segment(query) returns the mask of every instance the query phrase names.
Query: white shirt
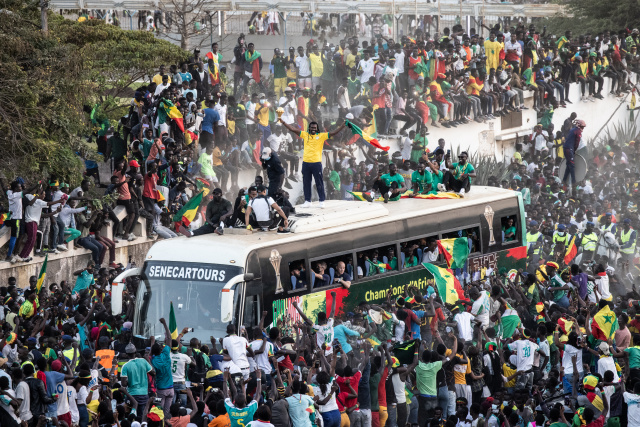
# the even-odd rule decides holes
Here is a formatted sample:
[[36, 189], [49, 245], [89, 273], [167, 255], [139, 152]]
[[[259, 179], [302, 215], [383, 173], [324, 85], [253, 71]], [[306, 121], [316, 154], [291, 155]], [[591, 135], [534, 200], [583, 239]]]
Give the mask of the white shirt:
[[597, 286], [598, 291], [600, 294], [602, 299], [609, 300], [612, 296], [609, 289], [609, 279], [607, 275], [606, 274], [603, 276], [597, 276], [595, 280], [595, 282]]
[[334, 338], [334, 332], [333, 328], [334, 322], [333, 318], [328, 319], [327, 323], [323, 325], [313, 325], [313, 328], [316, 332], [316, 338], [318, 347], [321, 348], [323, 344], [326, 344], [327, 348], [325, 351], [325, 355], [332, 354], [333, 350], [332, 345]]
[[471, 341], [473, 338], [473, 329], [471, 326], [471, 321], [474, 317], [470, 313], [466, 312], [455, 314], [454, 319], [458, 325], [459, 336], [462, 340], [467, 341]]
[[[5, 399], [10, 399], [6, 396], [1, 396], [0, 401], [0, 407], [6, 412], [11, 415], [12, 418], [18, 423], [20, 423], [20, 419], [17, 417], [13, 408], [10, 404], [5, 404], [4, 398]], [[12, 390], [8, 389], [3, 392], [14, 398], [16, 397], [16, 393]]]
[[562, 365], [564, 369], [564, 375], [573, 374], [573, 366], [571, 358], [577, 355], [576, 365], [579, 373], [583, 372], [582, 354], [582, 350], [576, 348], [569, 344], [565, 344], [565, 348], [562, 359]]
[[326, 393], [322, 393], [322, 391], [319, 386], [313, 386], [314, 395], [319, 397], [320, 400], [324, 400], [330, 393], [331, 397], [330, 400], [324, 405], [319, 405], [319, 412], [323, 413], [332, 411], [339, 410], [336, 400], [335, 393], [332, 392], [331, 387], [332, 383], [326, 384]]
[[402, 50], [401, 52], [396, 52], [394, 55], [395, 59], [396, 57], [396, 62], [395, 66], [398, 71], [398, 75], [404, 73], [405, 69], [405, 54]]
[[400, 374], [394, 373], [392, 376], [392, 380], [394, 392], [398, 404], [406, 403], [405, 382], [400, 379]]
[[518, 41], [514, 42], [516, 43], [511, 43], [511, 41], [509, 40], [505, 42], [505, 46], [504, 48], [505, 54], [506, 54], [508, 50], [516, 50], [516, 54], [520, 57], [522, 56], [522, 47]]
[[[52, 195], [52, 201], [54, 201], [61, 200], [65, 195], [62, 191], [58, 190]], [[55, 212], [60, 205], [66, 203], [66, 200], [62, 202], [52, 205], [50, 208], [52, 212]], [[55, 214], [54, 217], [58, 217], [58, 214]]]
[[255, 110], [256, 104], [250, 101], [245, 105], [246, 113], [246, 124], [255, 124], [254, 120], [255, 118]]
[[640, 426], [640, 396], [629, 392], [624, 392], [623, 397], [625, 402], [628, 406], [628, 426]]
[[276, 202], [270, 197], [263, 198], [259, 196], [254, 199], [250, 200], [248, 204], [252, 209], [255, 214], [257, 221], [270, 221], [270, 214], [271, 206]]
[[79, 420], [79, 413], [77, 405], [77, 392], [73, 386], [68, 386], [67, 389], [68, 389], [67, 394], [68, 399], [69, 407], [71, 414], [72, 424], [78, 424]]
[[508, 345], [509, 349], [516, 352], [516, 366], [518, 371], [527, 371], [533, 368], [534, 356], [539, 347], [538, 345], [528, 340], [518, 340]]
[[9, 202], [9, 210], [11, 213], [11, 219], [22, 219], [22, 200], [23, 192], [15, 192], [8, 190], [6, 194]]
[[57, 415], [62, 415], [70, 412], [70, 408], [68, 394], [68, 388], [65, 381], [60, 382], [62, 383], [57, 384], [56, 388], [56, 392], [59, 396], [57, 403]]
[[28, 384], [24, 381], [21, 381], [16, 388], [16, 397], [18, 400], [22, 399], [22, 402], [19, 407], [18, 410], [21, 420], [25, 421], [29, 421], [33, 416], [30, 410], [30, 392]]
[[[270, 342], [266, 342], [265, 348], [263, 353], [257, 354], [254, 359], [258, 369], [262, 370], [266, 374], [270, 374], [272, 370], [272, 367], [268, 358], [274, 354], [274, 345]], [[260, 350], [261, 346], [262, 348], [263, 339], [251, 341], [250, 345], [254, 352]]]
[[490, 311], [490, 302], [489, 295], [487, 291], [482, 291], [479, 298], [475, 301], [472, 307], [471, 314], [475, 315], [478, 322], [484, 325], [488, 326]]
[[407, 160], [411, 158], [412, 140], [408, 136], [404, 136], [406, 137], [403, 137], [400, 144], [401, 152], [401, 153], [403, 160]]
[[597, 362], [598, 372], [603, 376], [606, 371], [612, 371], [614, 378], [613, 382], [615, 383], [619, 382], [619, 378], [613, 357], [609, 356], [599, 358]]
[[169, 87], [170, 85], [169, 81], [166, 85], [161, 83], [162, 84], [157, 85], [156, 89], [154, 93], [154, 96], [157, 96], [161, 94], [163, 90]]
[[219, 125], [217, 126], [225, 126], [226, 128], [227, 122], [226, 118], [227, 112], [227, 105], [221, 106], [223, 105], [217, 104], [216, 104], [214, 108], [214, 110], [218, 112], [220, 119], [217, 124]]
[[537, 151], [541, 151], [547, 149], [547, 141], [545, 137], [548, 137], [548, 132], [543, 130], [540, 134], [532, 134], [533, 137], [534, 135], [535, 146], [535, 150]]
[[311, 75], [310, 62], [309, 58], [305, 55], [304, 57], [298, 56], [295, 59], [295, 66], [296, 66], [298, 70], [298, 74], [300, 78], [310, 77]]
[[291, 139], [290, 135], [282, 133], [278, 136], [277, 134], [273, 133], [267, 138], [267, 139], [270, 144], [271, 149], [275, 152], [279, 152], [280, 148], [283, 143], [289, 139]]
[[185, 381], [185, 376], [186, 366], [191, 363], [191, 359], [188, 355], [181, 353], [177, 353], [171, 352], [170, 357], [171, 360], [172, 376], [174, 382], [180, 382], [180, 383]]
[[357, 67], [364, 72], [359, 76], [361, 83], [367, 83], [370, 77], [374, 75], [375, 64], [372, 58], [367, 61], [361, 59]]
[[[38, 198], [33, 204], [25, 208], [25, 219], [24, 217], [25, 222], [35, 222], [39, 224], [42, 212], [42, 209], [48, 206], [48, 203]], [[27, 194], [25, 197], [30, 201], [36, 196], [31, 194]]]
[[288, 102], [288, 97], [284, 96], [279, 99], [279, 106], [283, 108], [284, 112], [281, 117], [284, 122], [288, 124], [293, 124], [295, 120], [295, 116], [297, 105], [295, 99], [292, 99], [291, 102]]
[[425, 263], [434, 263], [437, 261], [439, 254], [439, 249], [436, 247], [433, 252], [427, 251], [425, 250], [423, 253], [423, 257], [422, 262]]
[[226, 349], [229, 355], [232, 359], [235, 364], [241, 369], [249, 368], [249, 364], [246, 353], [246, 350], [248, 346], [248, 343], [246, 339], [237, 335], [231, 335], [223, 339], [223, 349]]
[[71, 218], [74, 213], [77, 213], [85, 211], [88, 207], [76, 208], [72, 208], [68, 205], [65, 205], [59, 214], [60, 219], [61, 219], [65, 226], [65, 227], [69, 227], [71, 222]]
[[86, 386], [81, 386], [80, 390], [77, 393], [76, 399], [77, 401], [77, 405], [86, 405], [86, 399], [88, 396], [88, 390]]

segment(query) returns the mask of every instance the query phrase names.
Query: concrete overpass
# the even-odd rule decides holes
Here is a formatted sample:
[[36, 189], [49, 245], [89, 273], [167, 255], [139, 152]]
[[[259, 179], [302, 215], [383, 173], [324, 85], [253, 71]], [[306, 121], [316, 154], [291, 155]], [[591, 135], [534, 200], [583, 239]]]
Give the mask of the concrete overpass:
[[[255, 11], [276, 10], [281, 12], [306, 13], [329, 13], [402, 14], [475, 16], [541, 17], [549, 17], [564, 13], [564, 8], [557, 4], [518, 4], [469, 1], [461, 2], [441, 1], [437, 3], [428, 3], [424, 0], [419, 1], [403, 0], [376, 2], [362, 1], [340, 1], [336, 0], [314, 1], [310, 0], [288, 1], [273, 0], [269, 1], [251, 0], [222, 0], [207, 2], [201, 10], [208, 11], [251, 12]], [[51, 0], [48, 7], [53, 10], [101, 9], [122, 10], [146, 10], [161, 9], [169, 12], [174, 9], [174, 4], [181, 4], [181, 2], [151, 0]]]

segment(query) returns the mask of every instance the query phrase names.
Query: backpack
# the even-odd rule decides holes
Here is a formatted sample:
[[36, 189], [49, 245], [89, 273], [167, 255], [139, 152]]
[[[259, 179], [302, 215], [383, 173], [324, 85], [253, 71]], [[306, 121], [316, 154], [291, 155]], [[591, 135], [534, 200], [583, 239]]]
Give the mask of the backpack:
[[197, 365], [189, 365], [188, 372], [188, 377], [191, 382], [198, 383], [204, 383], [206, 377], [207, 367], [204, 358], [204, 354], [200, 350], [194, 349], [193, 352], [193, 357]]

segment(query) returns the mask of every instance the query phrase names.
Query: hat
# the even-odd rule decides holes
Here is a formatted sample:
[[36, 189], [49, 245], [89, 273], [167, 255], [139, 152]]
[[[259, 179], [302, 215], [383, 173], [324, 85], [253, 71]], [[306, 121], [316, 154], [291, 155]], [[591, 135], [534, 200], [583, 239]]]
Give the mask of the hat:
[[551, 267], [557, 269], [559, 268], [558, 264], [554, 262], [551, 261], [546, 263], [546, 266]]
[[219, 370], [208, 370], [206, 374], [206, 379], [209, 379], [223, 374], [223, 372]]
[[537, 313], [541, 313], [544, 309], [545, 307], [543, 302], [538, 302], [536, 305], [536, 309]]
[[529, 224], [531, 226], [538, 226], [538, 222], [534, 220], [531, 220]]
[[286, 93], [289, 92], [293, 92], [293, 89], [290, 87], [288, 87], [284, 89], [285, 94]]
[[17, 339], [17, 334], [11, 331], [6, 339], [6, 343], [9, 344], [13, 344]]
[[629, 224], [631, 223], [631, 219], [629, 218], [625, 218], [623, 221], [624, 224]]
[[138, 162], [134, 159], [130, 161], [129, 160], [128, 166], [131, 167], [138, 167], [140, 166]]
[[586, 224], [588, 225], [595, 226], [594, 222], [590, 221], [587, 221]]
[[128, 354], [132, 354], [136, 353], [137, 350], [135, 345], [133, 343], [129, 343], [125, 348], [125, 352]]
[[495, 342], [491, 341], [485, 344], [485, 350], [489, 351], [493, 351], [493, 350], [497, 349], [497, 345]]
[[351, 113], [349, 113], [344, 117], [349, 120], [353, 120], [354, 119], [354, 115]]
[[597, 386], [598, 382], [599, 381], [597, 377], [593, 375], [588, 375], [583, 379], [583, 384], [585, 389], [593, 390]]
[[35, 343], [33, 344], [37, 343], [37, 339], [34, 337], [30, 337], [25, 341], [28, 343]]
[[71, 341], [74, 339], [69, 335], [63, 335], [62, 338], [63, 341]]
[[632, 33], [635, 34], [639, 33], [639, 30], [636, 28], [632, 30]]
[[438, 73], [437, 76], [437, 78], [440, 78], [445, 79], [447, 77], [446, 74], [442, 73]]
[[215, 188], [212, 192], [217, 194], [221, 194], [223, 193], [221, 188]]
[[605, 355], [609, 355], [610, 353], [609, 344], [606, 342], [601, 342], [598, 347], [601, 352]]
[[156, 422], [162, 421], [165, 418], [163, 409], [156, 406], [153, 406], [149, 411], [147, 415], [148, 420]]
[[557, 228], [559, 232], [560, 231], [564, 231], [566, 230], [566, 226], [563, 224], [559, 224]]
[[270, 147], [265, 147], [264, 149], [263, 147], [261, 158], [265, 160], [269, 159], [271, 156], [272, 151]]
[[259, 93], [258, 96], [260, 98], [264, 98], [267, 96], [263, 93]]
[[456, 404], [462, 404], [466, 405], [468, 404], [468, 400], [464, 397], [458, 397], [456, 400]]
[[128, 321], [123, 323], [122, 330], [131, 330], [132, 328], [132, 322]]
[[59, 361], [61, 360], [54, 360], [51, 364], [51, 369], [54, 371], [59, 371], [62, 367], [62, 363]]
[[296, 81], [293, 81], [289, 83], [288, 86], [289, 88], [293, 88], [297, 87], [296, 83], [294, 82]]
[[591, 57], [597, 57], [597, 53], [596, 52], [592, 52], [588, 55]]

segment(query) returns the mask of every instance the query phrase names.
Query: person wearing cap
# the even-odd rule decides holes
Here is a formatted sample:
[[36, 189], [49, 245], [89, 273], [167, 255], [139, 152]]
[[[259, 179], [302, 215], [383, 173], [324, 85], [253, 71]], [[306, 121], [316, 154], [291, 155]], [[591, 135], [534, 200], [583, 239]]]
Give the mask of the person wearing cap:
[[275, 198], [284, 181], [285, 171], [279, 158], [276, 152], [273, 151], [270, 147], [264, 146], [261, 155], [262, 168], [266, 170], [267, 176], [269, 182], [268, 187], [268, 197]]
[[287, 170], [289, 170], [288, 178], [297, 183], [299, 179], [298, 175], [299, 163], [299, 157], [293, 153], [293, 148], [291, 145], [293, 141], [291, 135], [288, 133], [283, 133], [283, 127], [281, 123], [276, 123], [274, 131], [267, 140], [273, 153], [277, 154], [283, 164], [285, 179], [287, 176]]
[[[139, 408], [143, 408], [147, 405], [148, 399], [148, 375], [155, 376], [155, 371], [151, 364], [144, 358], [143, 359], [133, 343], [129, 343], [126, 347], [126, 354], [131, 359], [123, 365], [120, 375], [121, 383], [133, 397], [137, 402]], [[137, 419], [142, 416], [142, 411], [139, 411]]]
[[311, 206], [311, 185], [312, 177], [315, 182], [319, 198], [319, 207], [324, 208], [325, 195], [322, 166], [322, 152], [325, 141], [341, 132], [345, 125], [344, 123], [334, 130], [330, 132], [319, 133], [319, 125], [315, 122], [310, 123], [307, 131], [301, 131], [286, 123], [280, 118], [280, 122], [292, 133], [302, 138], [304, 145], [304, 153], [302, 169], [303, 181], [303, 189], [305, 202], [301, 207], [307, 208]]
[[[547, 289], [553, 296], [553, 301], [561, 307], [565, 309], [569, 307], [570, 302], [567, 296], [567, 291], [572, 289], [563, 278], [566, 276], [564, 272], [562, 278], [558, 272], [560, 266], [554, 262], [547, 262], [545, 266], [547, 277], [549, 277], [549, 286]], [[568, 278], [568, 272], [566, 277]]]
[[602, 233], [606, 233], [608, 232], [614, 234], [612, 235], [616, 235], [618, 230], [616, 223], [613, 222], [613, 216], [611, 212], [607, 212], [603, 215], [601, 219], [603, 223], [603, 224], [600, 229]]
[[623, 221], [623, 226], [619, 238], [620, 250], [623, 272], [628, 274], [631, 269], [635, 255], [636, 250], [637, 232], [631, 228], [631, 219], [626, 217]]
[[563, 249], [568, 245], [570, 236], [566, 231], [566, 226], [563, 224], [558, 224], [556, 231], [554, 231], [552, 239], [553, 243], [555, 247], [554, 251], [556, 252], [560, 251], [564, 254]]

